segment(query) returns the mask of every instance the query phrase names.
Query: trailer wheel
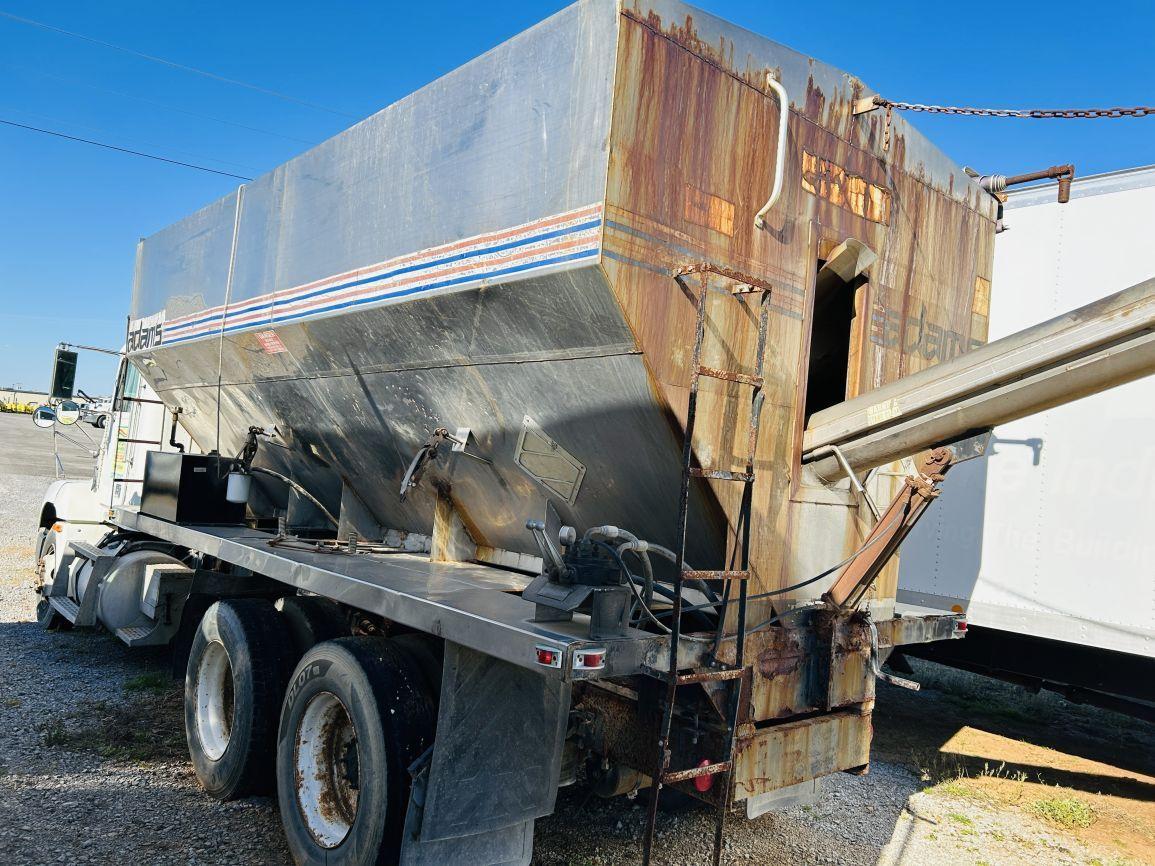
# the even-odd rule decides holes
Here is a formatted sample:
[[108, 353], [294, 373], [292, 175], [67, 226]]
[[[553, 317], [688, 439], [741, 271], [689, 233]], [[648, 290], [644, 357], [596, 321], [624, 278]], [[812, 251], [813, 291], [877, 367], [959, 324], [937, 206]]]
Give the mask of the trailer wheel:
[[340, 864], [346, 866], [398, 863], [410, 785], [407, 768], [431, 745], [436, 715], [421, 671], [407, 654], [382, 637], [347, 637], [319, 644], [307, 652], [298, 665], [287, 692], [281, 718], [277, 757], [277, 791], [282, 821], [291, 854], [297, 864]]
[[295, 659], [299, 659], [302, 655], [318, 643], [349, 635], [350, 631], [349, 624], [342, 610], [336, 603], [324, 598], [309, 596], [286, 596], [276, 600], [275, 605], [280, 613], [296, 651]]
[[294, 655], [287, 633], [271, 601], [257, 599], [238, 599], [213, 603], [201, 619], [193, 639], [186, 672], [184, 705], [186, 736], [194, 769], [202, 786], [214, 798], [226, 800], [250, 794], [269, 793], [273, 788], [276, 733], [278, 713]]

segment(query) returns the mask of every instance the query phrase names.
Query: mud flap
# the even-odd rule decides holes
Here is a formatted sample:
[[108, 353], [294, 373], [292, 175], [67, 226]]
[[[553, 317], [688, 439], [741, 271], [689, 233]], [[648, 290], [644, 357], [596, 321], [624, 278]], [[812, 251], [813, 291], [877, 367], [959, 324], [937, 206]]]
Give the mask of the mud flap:
[[447, 642], [435, 747], [412, 766], [414, 782], [406, 819], [401, 857], [401, 866], [427, 866], [450, 862], [468, 863], [480, 866], [523, 866], [531, 860], [534, 819], [553, 812], [560, 774], [562, 750], [569, 714], [570, 684]]

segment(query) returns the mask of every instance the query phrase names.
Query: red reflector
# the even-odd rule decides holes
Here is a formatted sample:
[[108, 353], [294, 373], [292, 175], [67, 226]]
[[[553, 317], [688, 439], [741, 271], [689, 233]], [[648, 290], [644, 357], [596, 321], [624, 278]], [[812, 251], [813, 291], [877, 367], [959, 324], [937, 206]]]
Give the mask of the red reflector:
[[[714, 783], [714, 779], [713, 775], [695, 777], [692, 781], [696, 790], [701, 793], [706, 793], [711, 789]], [[709, 766], [712, 762], [708, 759], [704, 759], [698, 763], [699, 767]]]
[[547, 649], [539, 649], [537, 651], [537, 660], [539, 664], [551, 666], [553, 665], [557, 655], [556, 651]]
[[966, 631], [968, 627], [966, 620], [961, 620], [956, 623], [956, 631]]

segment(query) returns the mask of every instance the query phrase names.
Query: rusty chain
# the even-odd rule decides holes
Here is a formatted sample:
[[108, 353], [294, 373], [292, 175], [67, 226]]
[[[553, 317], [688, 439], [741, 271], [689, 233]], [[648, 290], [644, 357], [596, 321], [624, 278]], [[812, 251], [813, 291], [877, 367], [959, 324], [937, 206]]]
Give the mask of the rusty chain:
[[1041, 119], [1088, 119], [1155, 116], [1155, 106], [1118, 107], [1082, 109], [1032, 109], [1020, 110], [931, 105], [891, 101], [880, 96], [873, 96], [874, 105], [891, 110], [906, 110], [940, 114], [997, 117], [1007, 117]]
[[1118, 107], [1082, 109], [1001, 109], [932, 105], [892, 101], [881, 96], [876, 95], [859, 101], [856, 114], [880, 108], [885, 110], [883, 149], [889, 150], [893, 111], [902, 110], [960, 116], [1008, 117], [1035, 119], [1090, 119], [1155, 116], [1155, 106]]

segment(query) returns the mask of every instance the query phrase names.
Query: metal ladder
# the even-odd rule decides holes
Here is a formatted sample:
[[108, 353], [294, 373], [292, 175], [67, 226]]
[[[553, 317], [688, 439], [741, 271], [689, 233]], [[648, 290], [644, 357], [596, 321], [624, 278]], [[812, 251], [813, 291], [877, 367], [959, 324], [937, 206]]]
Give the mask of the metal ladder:
[[[674, 577], [669, 666], [662, 674], [666, 687], [643, 846], [643, 864], [650, 865], [661, 789], [663, 785], [714, 775], [721, 784], [716, 807], [713, 865], [720, 864], [726, 815], [729, 809], [735, 740], [744, 669], [747, 586], [749, 577], [750, 531], [755, 457], [763, 398], [763, 372], [768, 320], [768, 301], [772, 287], [761, 280], [706, 262], [681, 269], [674, 277], [683, 289], [688, 289], [682, 277], [693, 274], [699, 275], [696, 329], [692, 360], [679, 506], [676, 573]], [[739, 472], [693, 466], [693, 444], [699, 383], [702, 376], [749, 386], [752, 390], [745, 471]], [[738, 521], [738, 568], [734, 570], [684, 571], [690, 487], [694, 477], [743, 483], [744, 489]], [[700, 362], [706, 327], [706, 307], [711, 273], [739, 284], [731, 295], [760, 293], [758, 332], [754, 375], [702, 366]], [[678, 659], [683, 601], [682, 591], [685, 580], [726, 580], [714, 650], [715, 657], [721, 645], [733, 581], [739, 585], [735, 664], [680, 672]], [[669, 742], [678, 687], [709, 682], [727, 685], [726, 752], [724, 760], [703, 766], [670, 770]]]

